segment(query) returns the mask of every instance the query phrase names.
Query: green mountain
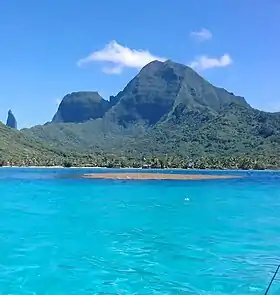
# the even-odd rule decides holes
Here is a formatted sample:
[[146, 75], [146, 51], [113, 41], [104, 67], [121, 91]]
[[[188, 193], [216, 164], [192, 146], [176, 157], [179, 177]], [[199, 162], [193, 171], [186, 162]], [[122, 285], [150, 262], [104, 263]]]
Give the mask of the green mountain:
[[177, 114], [181, 107], [186, 107], [190, 109], [203, 109], [207, 108], [212, 110], [218, 112], [231, 103], [235, 103], [240, 105], [249, 107], [244, 98], [236, 96], [223, 89], [215, 87], [205, 80], [189, 67], [170, 61], [163, 62], [155, 61], [144, 67], [136, 77], [115, 97], [111, 99], [115, 102], [115, 106], [108, 112], [107, 116], [112, 118], [118, 123], [124, 125], [135, 122], [142, 121], [150, 125], [154, 125], [160, 121], [164, 120], [176, 110]]
[[0, 164], [9, 162], [19, 164], [19, 163], [24, 164], [30, 163], [34, 164], [39, 163], [46, 164], [53, 160], [55, 164], [58, 159], [61, 164], [64, 154], [57, 149], [52, 148], [47, 145], [37, 141], [31, 137], [27, 136], [21, 132], [6, 126], [0, 122]]
[[[62, 116], [62, 120], [54, 119], [52, 123], [23, 130], [23, 133], [55, 146], [62, 146], [67, 149], [73, 149], [84, 152], [93, 151], [135, 156], [173, 154], [191, 157], [214, 156], [227, 156], [245, 154], [252, 156], [271, 156], [280, 155], [280, 114], [263, 112], [252, 108], [243, 97], [236, 96], [222, 88], [215, 87], [189, 67], [170, 61], [162, 62], [154, 61], [143, 68], [135, 78], [130, 81], [123, 91], [112, 97], [105, 104], [101, 98], [95, 103], [90, 103], [84, 108], [84, 92], [74, 94], [81, 99], [69, 109], [63, 106], [68, 99], [63, 100], [55, 117]], [[88, 109], [98, 109], [97, 105], [106, 105], [101, 111], [89, 115]], [[83, 109], [87, 110], [84, 115]], [[82, 110], [76, 113], [77, 109]]]
[[55, 123], [67, 123], [71, 122], [78, 123], [84, 122], [91, 119], [95, 119], [103, 117], [105, 113], [109, 108], [109, 102], [105, 100], [96, 92], [73, 92], [75, 93], [68, 94], [63, 98], [60, 104], [57, 112], [54, 116], [52, 122]]

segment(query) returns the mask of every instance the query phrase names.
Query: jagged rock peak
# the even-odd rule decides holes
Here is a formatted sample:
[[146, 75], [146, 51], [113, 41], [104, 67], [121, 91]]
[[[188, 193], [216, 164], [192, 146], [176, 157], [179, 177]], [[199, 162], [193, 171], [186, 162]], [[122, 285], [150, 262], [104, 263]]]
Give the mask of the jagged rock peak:
[[15, 117], [11, 110], [9, 110], [8, 113], [7, 121], [6, 122], [6, 126], [10, 127], [11, 128], [17, 129], [17, 122]]

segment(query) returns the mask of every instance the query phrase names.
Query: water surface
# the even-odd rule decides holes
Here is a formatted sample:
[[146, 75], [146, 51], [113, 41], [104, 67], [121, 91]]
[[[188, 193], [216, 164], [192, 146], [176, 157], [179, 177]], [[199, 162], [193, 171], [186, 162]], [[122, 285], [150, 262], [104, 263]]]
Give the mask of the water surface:
[[[228, 174], [246, 176], [240, 179], [205, 180], [197, 181], [168, 181], [98, 180], [73, 178], [72, 176], [101, 170], [83, 169], [41, 169], [1, 168], [0, 176], [0, 294], [28, 294], [49, 295], [68, 294], [257, 294], [263, 294], [279, 260], [280, 242], [280, 172], [255, 172], [221, 171], [217, 174]], [[280, 294], [280, 281], [278, 278], [273, 285], [270, 294]], [[203, 171], [203, 173], [216, 174], [217, 172]], [[171, 173], [183, 173], [177, 170]]]

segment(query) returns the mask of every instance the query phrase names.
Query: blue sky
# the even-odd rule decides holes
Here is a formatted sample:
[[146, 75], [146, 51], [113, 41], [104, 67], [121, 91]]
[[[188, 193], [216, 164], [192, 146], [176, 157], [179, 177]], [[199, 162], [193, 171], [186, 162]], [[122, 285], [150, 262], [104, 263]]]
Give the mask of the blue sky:
[[249, 0], [236, 0], [232, 1], [218, 0], [143, 0], [139, 1], [123, 0], [116, 1], [110, 0], [97, 1], [87, 0], [76, 1], [72, 0], [47, 0], [43, 1], [32, 0], [18, 1], [2, 0], [0, 6], [0, 120], [5, 122], [8, 109], [12, 109], [21, 128], [43, 123], [51, 119], [56, 110], [58, 101], [67, 93], [80, 90], [97, 90], [105, 99], [121, 90], [143, 65], [154, 58], [169, 59], [192, 66], [215, 85], [224, 87], [238, 95], [243, 95], [251, 105], [257, 108], [273, 111], [280, 110], [279, 78], [280, 74], [280, 40], [279, 36], [280, 22], [280, 2], [276, 0], [263, 1]]

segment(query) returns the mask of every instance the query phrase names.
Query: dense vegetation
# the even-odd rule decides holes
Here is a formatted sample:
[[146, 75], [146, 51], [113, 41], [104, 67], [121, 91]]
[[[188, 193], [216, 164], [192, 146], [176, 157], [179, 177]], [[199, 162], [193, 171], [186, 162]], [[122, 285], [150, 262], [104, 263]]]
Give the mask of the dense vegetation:
[[0, 121], [0, 166], [7, 164], [14, 165], [31, 165], [48, 164], [51, 158], [59, 159], [63, 157], [63, 153], [51, 148], [46, 145], [39, 142], [25, 135], [18, 131], [4, 125]]
[[181, 156], [175, 153], [168, 155], [157, 156], [153, 155], [142, 156], [131, 152], [126, 155], [110, 154], [97, 152], [93, 153], [81, 153], [73, 150], [63, 151], [47, 146], [28, 137], [15, 130], [7, 127], [0, 123], [0, 166], [6, 165], [29, 166], [62, 166], [66, 167], [77, 166], [86, 166], [90, 167], [94, 166], [105, 167], [135, 167], [137, 168], [145, 166], [153, 168], [195, 168], [206, 169], [204, 168], [219, 169], [229, 168], [236, 169], [259, 169], [280, 167], [280, 162], [272, 153], [269, 157], [265, 155], [254, 157], [248, 155], [230, 156], [201, 156], [194, 158], [187, 156]]
[[0, 134], [1, 138], [0, 149], [2, 160], [20, 164], [39, 165], [87, 166], [122, 167], [139, 167], [146, 165], [156, 168], [172, 167], [185, 168], [224, 168], [261, 169], [271, 167], [280, 167], [280, 114], [263, 112], [252, 108], [244, 98], [212, 85], [188, 67], [169, 61], [163, 63], [156, 61], [144, 67], [136, 77], [116, 96], [107, 101], [101, 98], [97, 92], [75, 92], [64, 97], [52, 122], [18, 132], [1, 125]]

